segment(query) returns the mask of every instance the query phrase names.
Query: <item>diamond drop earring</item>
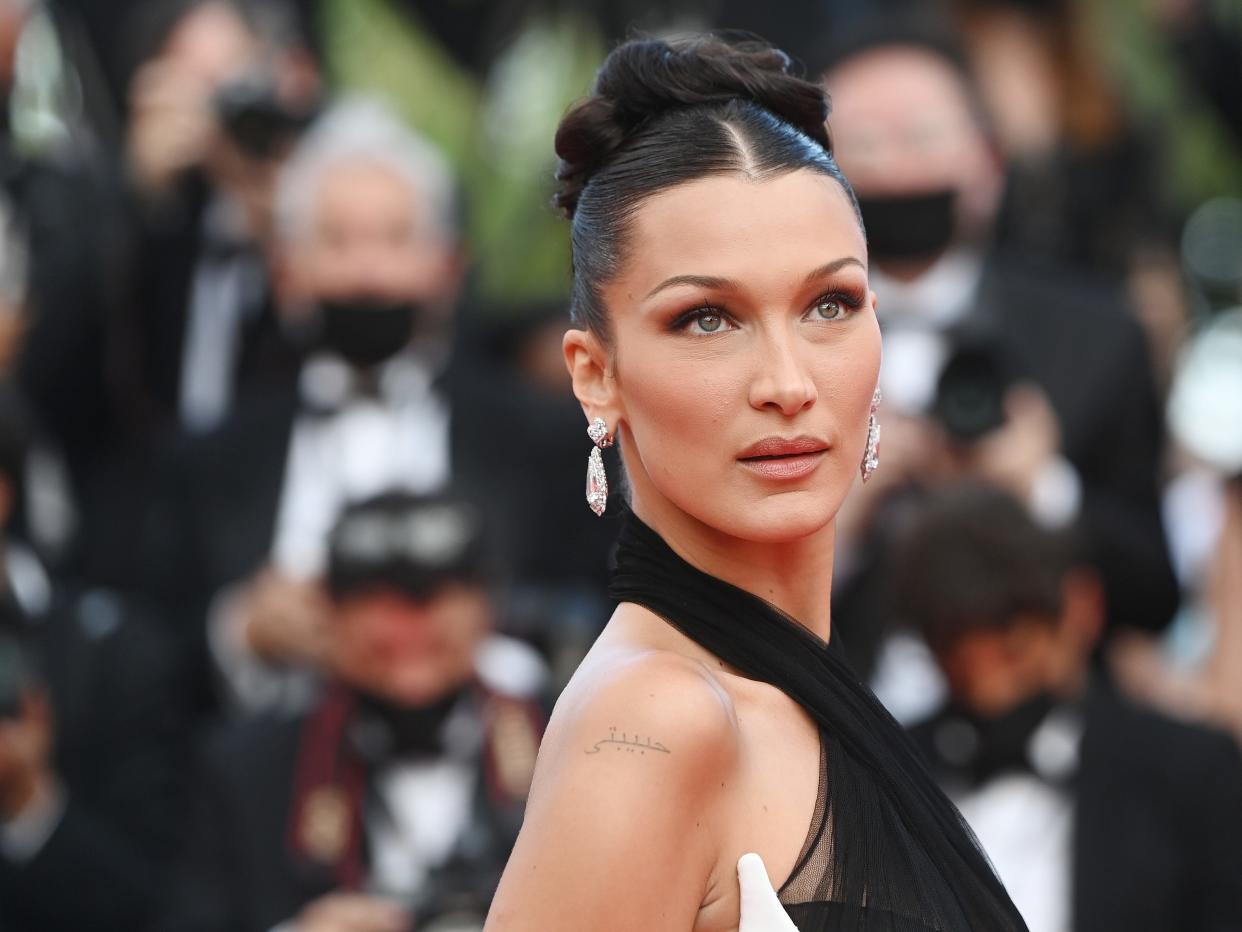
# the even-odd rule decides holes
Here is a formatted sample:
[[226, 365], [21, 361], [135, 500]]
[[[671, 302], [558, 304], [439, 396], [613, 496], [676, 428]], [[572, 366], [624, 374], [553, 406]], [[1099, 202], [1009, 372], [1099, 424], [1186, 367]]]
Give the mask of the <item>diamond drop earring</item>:
[[883, 397], [878, 387], [873, 396], [869, 417], [866, 447], [860, 470], [863, 483], [867, 482], [879, 466], [879, 446], [881, 431], [877, 418], [877, 410]]
[[594, 444], [588, 459], [586, 483], [586, 501], [593, 512], [598, 516], [602, 516], [606, 506], [608, 490], [607, 479], [600, 451], [613, 445], [614, 438], [608, 431], [607, 425], [603, 418], [596, 417], [587, 428], [588, 435]]

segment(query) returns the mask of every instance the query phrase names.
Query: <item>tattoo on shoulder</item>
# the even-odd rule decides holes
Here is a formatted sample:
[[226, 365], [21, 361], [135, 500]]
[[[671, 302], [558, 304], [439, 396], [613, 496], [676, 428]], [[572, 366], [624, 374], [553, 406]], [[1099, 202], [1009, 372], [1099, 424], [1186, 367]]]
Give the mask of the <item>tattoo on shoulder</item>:
[[614, 751], [624, 750], [629, 753], [635, 753], [644, 754], [649, 751], [670, 754], [670, 750], [660, 742], [652, 740], [650, 736], [641, 739], [638, 734], [629, 735], [625, 732], [617, 733], [616, 726], [609, 726], [609, 736], [596, 741], [591, 747], [584, 750], [585, 754], [594, 754], [603, 751], [605, 745], [611, 745]]

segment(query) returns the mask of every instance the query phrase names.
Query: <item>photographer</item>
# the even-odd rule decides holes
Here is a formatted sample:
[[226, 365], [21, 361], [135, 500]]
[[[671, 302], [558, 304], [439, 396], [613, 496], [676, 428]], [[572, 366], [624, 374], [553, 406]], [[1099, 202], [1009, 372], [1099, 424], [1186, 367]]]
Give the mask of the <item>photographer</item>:
[[[999, 480], [1047, 518], [1079, 521], [1090, 537], [1106, 591], [1109, 629], [1161, 630], [1173, 618], [1178, 595], [1161, 520], [1156, 482], [1163, 441], [1156, 391], [1142, 331], [1115, 288], [1081, 273], [1023, 254], [1007, 254], [996, 246], [996, 223], [1007, 176], [977, 85], [952, 37], [923, 20], [892, 16], [839, 36], [824, 80], [835, 101], [831, 122], [837, 157], [859, 196], [884, 342], [881, 468], [841, 525], [843, 610], [833, 617], [864, 637], [886, 613], [878, 608], [864, 618], [849, 618], [850, 590], [882, 583], [864, 578], [884, 552], [881, 506], [895, 489], [933, 487], [944, 476], [966, 472]], [[1003, 383], [989, 399], [996, 415], [990, 427], [956, 439], [933, 410], [942, 374], [957, 352], [960, 333], [983, 333], [1003, 360]]]
[[277, 0], [249, 3], [232, 0], [181, 0], [171, 6], [156, 52], [135, 73], [131, 82], [127, 147], [136, 229], [128, 287], [131, 294], [127, 369], [133, 373], [130, 389], [142, 420], [157, 427], [175, 424], [193, 432], [209, 429], [230, 410], [238, 386], [254, 381], [291, 376], [294, 364], [280, 339], [273, 311], [265, 256], [272, 230], [275, 179], [292, 145], [315, 114], [319, 91], [318, 69], [297, 29], [293, 11]]
[[517, 832], [542, 728], [543, 666], [531, 649], [495, 634], [495, 577], [482, 510], [452, 493], [430, 496], [390, 493], [347, 507], [330, 535], [326, 582], [329, 615], [324, 663], [329, 682], [310, 712], [292, 719], [262, 718], [226, 731], [206, 749], [186, 860], [167, 930], [237, 930], [301, 932], [347, 928], [365, 932], [479, 928]]
[[9, 932], [58, 932], [67, 928], [128, 931], [141, 928], [154, 912], [163, 888], [161, 866], [179, 829], [181, 707], [177, 687], [179, 672], [175, 656], [139, 606], [113, 592], [50, 580], [19, 530], [27, 523], [28, 428], [16, 399], [6, 387], [0, 393], [0, 927]]

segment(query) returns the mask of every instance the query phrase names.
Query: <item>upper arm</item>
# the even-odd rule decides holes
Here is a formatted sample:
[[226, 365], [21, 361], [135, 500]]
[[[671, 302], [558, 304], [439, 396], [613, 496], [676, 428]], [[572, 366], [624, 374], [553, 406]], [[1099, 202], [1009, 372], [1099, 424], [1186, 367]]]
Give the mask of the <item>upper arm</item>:
[[496, 932], [597, 929], [603, 932], [685, 930], [692, 926], [715, 862], [717, 819], [723, 792], [731, 781], [737, 749], [736, 724], [727, 695], [693, 660], [648, 654], [610, 672], [558, 722], [555, 715], [541, 750], [525, 821], [489, 915], [487, 929]]

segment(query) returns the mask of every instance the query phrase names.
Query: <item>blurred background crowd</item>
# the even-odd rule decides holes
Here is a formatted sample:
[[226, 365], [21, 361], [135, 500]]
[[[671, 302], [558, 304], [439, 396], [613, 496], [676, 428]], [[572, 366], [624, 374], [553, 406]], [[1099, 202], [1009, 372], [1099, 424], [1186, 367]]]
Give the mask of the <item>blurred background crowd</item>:
[[960, 805], [1035, 932], [1242, 930], [1242, 122], [1242, 3], [1232, 0], [794, 0], [758, 5], [737, 0], [0, 0], [0, 930], [477, 930], [516, 833], [541, 731], [555, 696], [611, 611], [604, 595], [615, 506], [599, 521], [583, 503], [584, 422], [560, 359], [569, 281], [568, 229], [551, 209], [553, 129], [611, 45], [628, 35], [736, 28], [768, 38], [828, 85], [836, 156], [860, 197], [884, 337], [881, 468], [839, 516], [833, 630]]

